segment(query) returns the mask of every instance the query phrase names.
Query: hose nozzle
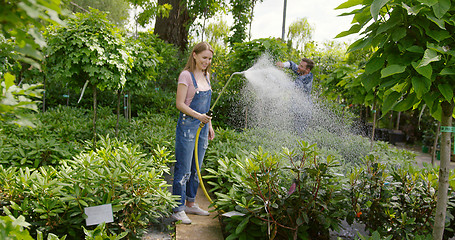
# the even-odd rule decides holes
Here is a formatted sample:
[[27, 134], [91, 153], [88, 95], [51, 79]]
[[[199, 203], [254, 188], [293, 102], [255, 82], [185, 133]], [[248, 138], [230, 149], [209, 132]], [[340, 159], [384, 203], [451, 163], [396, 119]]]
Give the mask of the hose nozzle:
[[213, 110], [219, 99], [224, 92], [227, 86], [230, 82], [233, 76], [236, 75], [242, 75], [247, 71], [248, 71], [247, 69], [246, 71], [238, 72], [236, 72], [232, 73], [230, 77], [225, 85], [222, 90], [220, 94], [219, 94], [217, 99], [216, 99], [209, 112], [210, 112], [210, 115]]

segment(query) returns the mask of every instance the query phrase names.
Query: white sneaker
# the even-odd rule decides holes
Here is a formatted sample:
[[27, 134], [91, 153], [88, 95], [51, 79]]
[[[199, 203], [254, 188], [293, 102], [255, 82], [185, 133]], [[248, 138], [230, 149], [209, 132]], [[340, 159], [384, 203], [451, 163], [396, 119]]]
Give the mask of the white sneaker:
[[190, 214], [206, 216], [210, 215], [208, 211], [203, 210], [196, 204], [195, 204], [191, 207], [185, 206], [185, 210], [184, 208], [185, 213]]
[[180, 211], [178, 212], [174, 212], [171, 216], [174, 220], [179, 221], [181, 221], [181, 223], [186, 224], [191, 224], [192, 221], [191, 221], [185, 213], [184, 211]]

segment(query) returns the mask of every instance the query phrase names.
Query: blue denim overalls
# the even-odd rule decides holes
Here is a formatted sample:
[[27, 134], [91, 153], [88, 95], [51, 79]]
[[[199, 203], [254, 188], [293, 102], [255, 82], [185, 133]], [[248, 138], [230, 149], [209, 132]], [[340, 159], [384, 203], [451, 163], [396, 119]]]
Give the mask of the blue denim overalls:
[[[174, 212], [182, 211], [186, 200], [194, 203], [199, 183], [199, 181], [195, 164], [194, 151], [196, 135], [200, 122], [199, 120], [180, 112], [176, 130], [176, 136], [175, 151], [176, 161], [174, 170], [173, 191], [173, 195], [177, 195], [181, 196], [179, 207], [174, 208]], [[200, 113], [207, 113], [210, 108], [212, 90], [211, 89], [207, 91], [198, 91], [198, 86], [193, 73], [190, 72], [196, 92], [189, 107], [194, 110]], [[199, 135], [198, 146], [198, 158], [199, 168], [202, 166], [203, 158], [208, 145], [208, 124], [205, 124]]]

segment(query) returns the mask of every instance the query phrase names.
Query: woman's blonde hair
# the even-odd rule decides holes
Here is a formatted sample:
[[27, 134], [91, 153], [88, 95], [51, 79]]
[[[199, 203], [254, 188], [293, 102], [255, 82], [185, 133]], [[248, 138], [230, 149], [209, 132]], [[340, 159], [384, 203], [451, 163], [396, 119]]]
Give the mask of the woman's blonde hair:
[[[200, 42], [194, 46], [192, 52], [191, 52], [186, 65], [184, 69], [194, 73], [194, 71], [196, 68], [196, 62], [193, 56], [193, 52], [194, 53], [198, 54], [206, 50], [208, 50], [212, 52], [213, 55], [214, 53], [213, 49], [209, 43], [205, 42]], [[210, 63], [207, 68], [204, 70], [204, 74], [208, 74], [206, 73], [209, 72], [210, 67]]]

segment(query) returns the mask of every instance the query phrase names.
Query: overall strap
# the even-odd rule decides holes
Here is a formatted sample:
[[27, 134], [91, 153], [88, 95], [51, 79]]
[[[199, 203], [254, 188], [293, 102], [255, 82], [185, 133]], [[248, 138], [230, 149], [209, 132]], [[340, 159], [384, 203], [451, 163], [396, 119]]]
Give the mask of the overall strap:
[[197, 85], [197, 81], [195, 79], [193, 72], [190, 72], [192, 78], [193, 84], [197, 92], [198, 86]]
[[[195, 77], [193, 73], [194, 72], [190, 72], [192, 78], [193, 84], [196, 90], [198, 89], [197, 82], [195, 79]], [[211, 87], [210, 81], [208, 79], [205, 73], [204, 75], [209, 86]]]

